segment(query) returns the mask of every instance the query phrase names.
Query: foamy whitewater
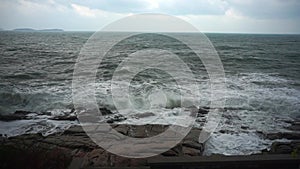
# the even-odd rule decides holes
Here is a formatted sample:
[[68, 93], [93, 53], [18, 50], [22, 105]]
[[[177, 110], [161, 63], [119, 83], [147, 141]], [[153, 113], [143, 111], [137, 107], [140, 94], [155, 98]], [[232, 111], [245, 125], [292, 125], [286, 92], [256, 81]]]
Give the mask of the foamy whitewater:
[[[225, 109], [212, 108], [218, 110], [223, 114], [219, 125], [205, 145], [205, 155], [216, 153], [230, 155], [257, 153], [269, 147], [273, 141], [264, 139], [259, 133], [270, 133], [286, 131], [292, 120], [300, 114], [300, 35], [254, 35], [232, 34], [207, 34], [222, 60], [225, 72], [227, 90], [223, 91], [226, 98]], [[73, 107], [72, 98], [72, 81], [74, 65], [82, 46], [93, 33], [90, 32], [0, 32], [0, 50], [1, 54], [0, 65], [0, 115], [11, 114], [18, 110], [34, 112], [51, 112], [47, 114], [40, 115], [33, 113], [28, 115], [30, 120], [18, 120], [6, 122], [0, 121], [0, 133], [8, 137], [30, 133], [40, 133], [46, 136], [53, 133], [63, 131], [74, 125], [78, 125], [79, 121], [53, 120], [56, 116], [69, 115]], [[138, 110], [148, 110], [143, 112], [135, 112], [125, 115], [127, 119], [118, 123], [141, 124], [153, 123], [158, 124], [171, 124], [175, 121], [184, 126], [189, 113], [183, 113], [190, 110], [180, 105], [180, 93], [174, 79], [168, 74], [155, 70], [142, 71], [133, 79], [130, 87], [131, 101]], [[125, 41], [111, 51], [110, 55], [106, 57], [99, 66], [94, 86], [98, 105], [110, 109], [113, 113], [118, 113], [111, 98], [110, 88], [111, 86], [110, 79], [120, 61], [127, 57], [126, 52], [135, 49], [145, 49], [149, 46], [138, 43], [150, 38], [157, 39], [150, 44], [159, 46], [167, 45], [170, 50], [182, 56], [183, 60], [191, 67], [199, 85], [200, 95], [198, 107], [209, 106], [211, 101], [219, 98], [210, 98], [209, 78], [202, 63], [197, 62], [191, 54], [183, 49], [176, 43], [163, 38], [158, 40], [155, 34], [148, 34], [129, 41]], [[194, 125], [200, 128], [204, 125], [206, 116], [197, 118]], [[188, 85], [180, 92], [195, 93]], [[150, 116], [139, 116], [140, 113], [150, 113]], [[181, 34], [184, 36], [193, 38], [193, 34]], [[111, 33], [111, 39], [118, 34]], [[123, 68], [121, 73], [126, 73], [127, 69]], [[164, 91], [164, 97], [157, 91]]]

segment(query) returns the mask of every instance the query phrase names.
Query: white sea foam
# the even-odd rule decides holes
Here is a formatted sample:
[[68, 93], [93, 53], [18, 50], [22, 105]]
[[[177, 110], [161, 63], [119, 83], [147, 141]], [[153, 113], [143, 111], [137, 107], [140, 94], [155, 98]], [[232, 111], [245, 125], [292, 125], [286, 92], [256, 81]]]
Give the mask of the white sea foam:
[[216, 133], [212, 134], [210, 138], [206, 144], [204, 150], [203, 155], [221, 154], [226, 155], [248, 155], [258, 153], [260, 153], [262, 150], [269, 149], [273, 141], [283, 141], [287, 142], [289, 141], [285, 139], [277, 140], [270, 141], [272, 140], [265, 140], [259, 137], [256, 133], [252, 132], [247, 132], [249, 133], [242, 133], [224, 134]]
[[[227, 76], [227, 90], [218, 92], [223, 92], [227, 99], [226, 104], [227, 111], [219, 110], [223, 113], [223, 117], [218, 127], [206, 144], [205, 154], [219, 153], [231, 155], [256, 153], [270, 146], [271, 142], [263, 138], [256, 134], [257, 131], [263, 132], [282, 131], [286, 131], [286, 127], [290, 124], [286, 122], [292, 120], [291, 115], [300, 109], [299, 99], [300, 91], [285, 85], [289, 81], [279, 77], [275, 74], [249, 73], [244, 73], [237, 76]], [[119, 123], [124, 124], [135, 124], [139, 125], [148, 124], [164, 124], [168, 125], [173, 124], [185, 126], [186, 119], [191, 118], [189, 110], [181, 106], [180, 93], [177, 93], [176, 85], [161, 86], [164, 88], [153, 88], [156, 90], [138, 90], [146, 86], [150, 86], [156, 82], [150, 81], [144, 84], [135, 84], [133, 91], [141, 93], [133, 93], [132, 99], [137, 107], [149, 104], [147, 111], [153, 113], [153, 115], [141, 118], [134, 115], [146, 112], [140, 112], [143, 108], [126, 115], [127, 120]], [[8, 122], [0, 122], [0, 133], [9, 137], [29, 133], [40, 133], [47, 135], [65, 130], [71, 126], [77, 124], [77, 122], [48, 120], [49, 116], [38, 116], [29, 114], [28, 116], [32, 116], [32, 120], [23, 120]], [[95, 86], [98, 103], [111, 109], [116, 113], [113, 100], [109, 97], [110, 84], [105, 82], [90, 84]], [[209, 83], [204, 81], [203, 85], [199, 86], [201, 95], [198, 101], [199, 105], [209, 106], [210, 100]], [[51, 112], [52, 116], [59, 116], [67, 114], [70, 110], [68, 109], [57, 109], [57, 105], [54, 104], [55, 109], [48, 108]], [[196, 127], [202, 127], [204, 118], [195, 123]], [[188, 88], [182, 88], [181, 92], [188, 92], [189, 94], [193, 92]], [[164, 97], [156, 95], [162, 92], [155, 93], [158, 89], [165, 93]], [[218, 98], [211, 97], [212, 100], [217, 100]], [[154, 100], [159, 97], [163, 100]], [[244, 129], [240, 128], [244, 125]], [[139, 101], [138, 97], [142, 98]]]
[[0, 134], [1, 132], [2, 136], [9, 137], [20, 135], [27, 134], [41, 133], [43, 136], [47, 136], [54, 133], [61, 132], [66, 130], [70, 127], [79, 124], [75, 121], [61, 121], [42, 119], [35, 119], [33, 120], [22, 120], [7, 122], [1, 122], [0, 125]]

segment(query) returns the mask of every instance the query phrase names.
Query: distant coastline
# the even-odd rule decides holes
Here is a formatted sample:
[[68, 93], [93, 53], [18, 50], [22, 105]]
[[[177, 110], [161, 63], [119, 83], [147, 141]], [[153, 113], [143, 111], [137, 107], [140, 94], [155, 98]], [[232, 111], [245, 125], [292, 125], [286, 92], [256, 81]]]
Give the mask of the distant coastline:
[[[9, 29], [0, 28], [0, 32], [5, 31], [22, 32], [98, 32], [95, 30], [66, 30], [57, 28], [43, 29], [24, 28]], [[200, 32], [206, 35], [211, 34], [222, 34], [239, 35], [274, 35], [278, 36], [285, 35], [295, 35], [299, 36], [300, 34], [300, 33], [273, 33], [255, 32]], [[192, 33], [190, 32], [175, 32], [178, 33]], [[113, 30], [112, 32], [114, 32]]]
[[16, 28], [18, 29], [14, 29], [11, 31], [26, 32], [62, 32], [65, 30], [61, 29], [42, 29], [38, 30], [30, 28]]

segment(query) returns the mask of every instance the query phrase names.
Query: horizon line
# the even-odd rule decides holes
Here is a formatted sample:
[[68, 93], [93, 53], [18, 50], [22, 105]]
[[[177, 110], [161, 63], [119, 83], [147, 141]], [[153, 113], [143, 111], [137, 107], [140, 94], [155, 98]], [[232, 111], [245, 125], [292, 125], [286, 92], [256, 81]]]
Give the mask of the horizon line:
[[[232, 32], [210, 31], [189, 32], [154, 32], [154, 31], [150, 33], [195, 33], [214, 34], [248, 34], [273, 35], [300, 35], [300, 32]], [[1, 28], [3, 29], [0, 28], [0, 31], [4, 31], [19, 32], [97, 32], [102, 30], [73, 30], [69, 29], [65, 30], [61, 28], [48, 28], [38, 29], [26, 27], [22, 28], [6, 29]], [[140, 32], [138, 31], [102, 31], [105, 32]], [[16, 30], [19, 29], [32, 29], [32, 30], [25, 31], [27, 30], [21, 31], [23, 30]], [[60, 31], [46, 31], [48, 30], [62, 30]]]

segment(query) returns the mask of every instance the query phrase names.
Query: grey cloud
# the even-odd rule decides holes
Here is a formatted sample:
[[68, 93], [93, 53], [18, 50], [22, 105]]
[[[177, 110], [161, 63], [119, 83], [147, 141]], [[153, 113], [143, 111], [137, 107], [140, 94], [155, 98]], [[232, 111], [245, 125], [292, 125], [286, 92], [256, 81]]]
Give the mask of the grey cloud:
[[[174, 15], [224, 15], [228, 9], [233, 9], [243, 15], [251, 18], [260, 19], [278, 19], [295, 18], [300, 17], [300, 0], [134, 0], [101, 0], [97, 1], [91, 0], [79, 1], [81, 0], [70, 1], [94, 9], [97, 9], [114, 12], [121, 13], [140, 13], [149, 12], [164, 13]], [[152, 5], [156, 3], [158, 8], [151, 8], [151, 4]]]
[[[196, 27], [204, 27], [204, 30], [211, 32], [264, 32], [299, 33], [300, 13], [300, 0], [134, 0], [76, 0], [71, 0], [67, 1], [63, 0], [0, 0], [0, 27], [6, 29], [12, 29], [20, 27], [45, 28], [62, 28], [68, 30], [97, 30], [107, 24], [117, 19], [128, 15], [128, 13], [163, 13], [183, 17], [188, 21], [194, 22]], [[89, 12], [95, 13], [95, 17], [88, 17], [80, 15], [72, 6], [72, 4], [80, 5]], [[247, 16], [245, 17], [239, 17], [238, 15]], [[153, 2], [159, 2], [157, 5]]]
[[243, 15], [246, 16], [257, 19], [290, 19], [299, 18], [300, 16], [300, 1], [298, 0], [245, 0], [247, 1], [239, 0], [227, 0], [226, 2], [228, 3], [230, 7], [234, 9]]
[[[88, 6], [91, 8], [95, 8], [103, 10], [121, 13], [129, 13], [152, 12], [157, 12], [170, 14], [175, 15], [184, 15], [188, 14], [203, 15], [221, 15], [225, 13], [225, 4], [223, 0], [171, 0], [157, 0], [159, 1], [151, 0], [134, 0], [136, 1], [128, 0], [113, 0], [103, 1], [105, 0], [95, 1], [90, 0], [82, 1], [76, 0], [72, 2]], [[154, 4], [158, 4], [157, 8], [150, 8]]]

